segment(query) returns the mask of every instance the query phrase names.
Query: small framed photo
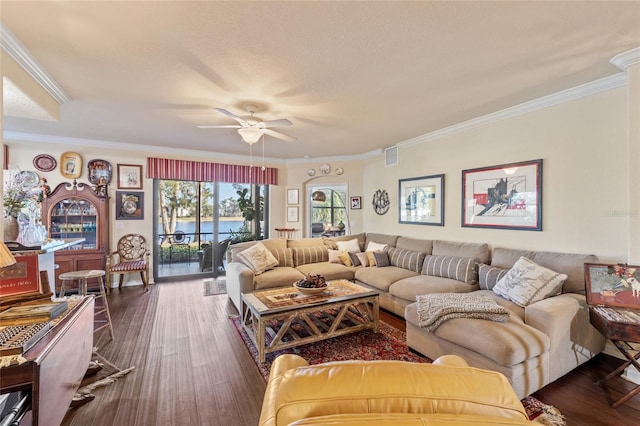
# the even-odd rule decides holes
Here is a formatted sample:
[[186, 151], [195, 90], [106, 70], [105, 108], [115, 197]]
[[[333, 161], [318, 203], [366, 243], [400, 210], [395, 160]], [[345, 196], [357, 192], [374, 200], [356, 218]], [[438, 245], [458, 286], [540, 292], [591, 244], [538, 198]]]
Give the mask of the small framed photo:
[[353, 210], [357, 209], [361, 209], [361, 197], [359, 196], [352, 196], [354, 197], [350, 197], [350, 209], [354, 209]]
[[288, 189], [287, 192], [287, 204], [291, 205], [295, 205], [299, 204], [299, 190], [297, 189]]
[[586, 296], [587, 305], [602, 305], [608, 307], [616, 307], [623, 308], [640, 309], [640, 266], [621, 264], [609, 264], [585, 263], [584, 269]]
[[287, 209], [287, 221], [290, 222], [298, 222], [299, 220], [299, 213], [298, 206], [288, 206]]
[[542, 231], [542, 159], [530, 161], [492, 166], [462, 171], [462, 226], [501, 229]]
[[402, 179], [399, 180], [399, 223], [427, 225], [444, 226], [444, 174], [434, 175], [421, 177]]
[[116, 191], [116, 220], [144, 220], [144, 192]]
[[142, 189], [142, 165], [117, 164], [118, 185], [118, 189]]

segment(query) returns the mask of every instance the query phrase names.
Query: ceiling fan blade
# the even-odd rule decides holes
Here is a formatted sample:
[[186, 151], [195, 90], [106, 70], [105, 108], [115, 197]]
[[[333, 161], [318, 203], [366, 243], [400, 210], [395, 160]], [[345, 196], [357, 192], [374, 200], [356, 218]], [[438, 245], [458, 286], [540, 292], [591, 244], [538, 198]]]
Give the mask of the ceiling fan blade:
[[248, 124], [244, 119], [222, 108], [216, 108], [218, 107], [214, 108], [219, 112], [235, 120], [243, 126], [247, 126]]
[[294, 142], [297, 140], [296, 139], [287, 135], [268, 129], [264, 128], [266, 129], [261, 130], [266, 134], [279, 139], [284, 140], [288, 142]]
[[216, 128], [242, 128], [242, 126], [240, 125], [198, 125], [197, 128], [205, 129]]
[[286, 119], [278, 119], [276, 120], [270, 120], [262, 122], [262, 125], [266, 128], [273, 127], [277, 127], [292, 126], [292, 122], [290, 120]]

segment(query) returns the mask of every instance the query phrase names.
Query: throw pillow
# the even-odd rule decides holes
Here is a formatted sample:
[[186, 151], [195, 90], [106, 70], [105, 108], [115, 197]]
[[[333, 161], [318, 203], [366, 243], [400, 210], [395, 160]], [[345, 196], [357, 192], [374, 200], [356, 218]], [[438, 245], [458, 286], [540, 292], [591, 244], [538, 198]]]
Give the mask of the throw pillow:
[[492, 290], [497, 283], [508, 271], [508, 269], [500, 268], [485, 264], [480, 264], [478, 268], [478, 275], [479, 285], [481, 289], [488, 290]]
[[342, 263], [342, 262], [339, 257], [339, 256], [341, 252], [340, 250], [335, 250], [329, 249], [328, 251], [328, 255], [329, 263]]
[[358, 255], [363, 253], [349, 253], [349, 254], [352, 264], [354, 267], [359, 266], [362, 264], [360, 260]]
[[351, 260], [350, 253], [346, 251], [342, 251], [338, 256], [341, 262], [346, 266], [352, 266], [352, 262]]
[[305, 264], [324, 262], [328, 262], [329, 258], [328, 254], [328, 250], [323, 244], [322, 246], [318, 246], [296, 247], [292, 248], [294, 260], [294, 265], [297, 266]]
[[498, 282], [492, 290], [497, 294], [523, 307], [552, 296], [560, 294], [563, 282], [567, 279], [567, 275], [556, 272], [542, 266], [525, 257], [520, 257], [509, 271]]
[[279, 262], [273, 255], [262, 243], [258, 242], [249, 248], [239, 253], [238, 256], [241, 262], [247, 266], [257, 275], [262, 273], [277, 266]]
[[338, 250], [342, 251], [353, 252], [360, 252], [360, 248], [357, 237], [356, 239], [349, 240], [345, 241], [337, 241], [336, 244], [338, 248]]
[[270, 251], [278, 261], [278, 267], [293, 267], [294, 265], [293, 258], [293, 254], [291, 248], [281, 248], [277, 249], [274, 249]]
[[[356, 256], [359, 262], [363, 267], [367, 267], [370, 265], [368, 257], [366, 252], [361, 252], [359, 253], [355, 253]], [[356, 266], [358, 265], [353, 264]]]
[[426, 254], [410, 250], [391, 247], [387, 249], [391, 265], [419, 273], [423, 265], [425, 255]]
[[373, 255], [375, 259], [375, 263], [377, 267], [386, 267], [391, 265], [390, 262], [388, 254], [386, 251], [374, 251]]
[[373, 251], [366, 251], [365, 253], [368, 261], [368, 265], [371, 266], [376, 266], [376, 260]]
[[371, 241], [367, 244], [366, 251], [384, 251], [387, 246], [387, 244], [382, 244]]
[[421, 272], [421, 274], [453, 279], [469, 284], [473, 284], [477, 282], [477, 271], [474, 258], [451, 256], [446, 256], [426, 255]]

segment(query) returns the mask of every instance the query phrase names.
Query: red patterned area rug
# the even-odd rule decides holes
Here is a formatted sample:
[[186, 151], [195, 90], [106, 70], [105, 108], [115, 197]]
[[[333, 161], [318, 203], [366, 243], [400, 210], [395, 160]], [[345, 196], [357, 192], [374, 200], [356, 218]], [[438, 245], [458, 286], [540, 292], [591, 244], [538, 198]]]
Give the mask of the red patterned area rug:
[[[431, 360], [411, 352], [406, 344], [405, 333], [381, 321], [379, 323], [379, 333], [368, 330], [345, 335], [326, 340], [279, 351], [266, 355], [264, 364], [258, 363], [258, 352], [253, 343], [240, 325], [241, 319], [237, 316], [230, 316], [230, 320], [241, 337], [264, 379], [268, 380], [271, 364], [276, 357], [286, 353], [299, 355], [311, 364], [317, 364], [330, 361], [351, 360], [397, 360], [430, 364]], [[549, 426], [565, 426], [566, 422], [563, 415], [554, 407], [543, 403], [531, 395], [521, 400], [530, 419], [537, 423]]]

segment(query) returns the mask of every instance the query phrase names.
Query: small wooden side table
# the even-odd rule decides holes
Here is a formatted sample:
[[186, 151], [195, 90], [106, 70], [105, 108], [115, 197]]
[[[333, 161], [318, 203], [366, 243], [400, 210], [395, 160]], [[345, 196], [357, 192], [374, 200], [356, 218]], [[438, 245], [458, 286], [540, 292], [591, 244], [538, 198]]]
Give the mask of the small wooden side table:
[[[624, 363], [604, 378], [595, 383], [602, 384], [613, 377], [615, 377], [630, 365], [633, 365], [640, 372], [640, 364], [638, 360], [640, 357], [640, 351], [635, 351], [628, 343], [640, 343], [640, 322], [619, 322], [608, 319], [592, 308], [590, 308], [590, 318], [591, 324], [616, 346], [626, 359]], [[638, 385], [618, 400], [611, 404], [611, 408], [616, 408], [621, 405], [640, 392], [640, 385]]]

